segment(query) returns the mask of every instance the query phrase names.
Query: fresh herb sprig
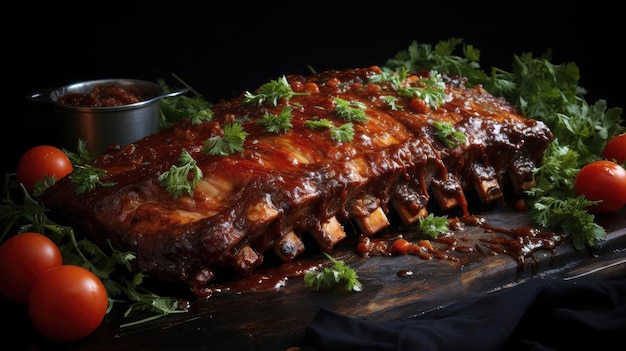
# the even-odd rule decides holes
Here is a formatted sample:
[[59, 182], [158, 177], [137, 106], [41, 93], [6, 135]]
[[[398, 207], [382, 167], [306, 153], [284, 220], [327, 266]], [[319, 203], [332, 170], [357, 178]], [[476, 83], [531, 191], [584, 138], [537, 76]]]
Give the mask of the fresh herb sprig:
[[333, 263], [330, 267], [324, 267], [321, 271], [313, 270], [306, 272], [304, 277], [305, 287], [317, 290], [331, 288], [343, 282], [346, 290], [351, 291], [361, 291], [363, 287], [359, 280], [356, 272], [342, 261], [336, 259], [326, 253], [323, 254]]
[[420, 232], [432, 238], [437, 238], [439, 234], [445, 233], [449, 231], [449, 225], [447, 216], [436, 216], [430, 212], [428, 215], [419, 219], [418, 224], [419, 233]]
[[[174, 298], [159, 296], [146, 289], [142, 283], [144, 274], [132, 272], [132, 262], [137, 257], [131, 252], [118, 250], [109, 242], [101, 247], [89, 239], [77, 236], [72, 226], [61, 224], [53, 220], [49, 215], [49, 210], [41, 203], [32, 198], [23, 186], [19, 185], [13, 172], [5, 175], [0, 206], [0, 220], [3, 230], [0, 236], [0, 244], [13, 235], [23, 232], [32, 231], [45, 235], [55, 242], [62, 254], [64, 263], [81, 266], [89, 270], [101, 279], [107, 290], [109, 301], [107, 313], [111, 311], [116, 304], [131, 304], [124, 317], [129, 317], [131, 309], [155, 312], [153, 316], [132, 322], [132, 325], [138, 324], [174, 313], [182, 313], [187, 312], [188, 302]], [[133, 282], [128, 284], [123, 282]]]
[[[410, 71], [432, 69], [442, 73], [457, 74], [468, 78], [468, 85], [480, 84], [493, 95], [503, 97], [520, 108], [522, 115], [543, 121], [553, 132], [555, 139], [544, 154], [542, 165], [534, 171], [536, 186], [527, 192], [531, 218], [541, 225], [554, 230], [559, 230], [569, 237], [576, 248], [596, 247], [606, 238], [605, 230], [594, 222], [595, 216], [586, 210], [587, 202], [575, 199], [572, 188], [575, 175], [585, 163], [602, 158], [601, 151], [609, 140], [616, 135], [626, 131], [626, 127], [621, 124], [622, 109], [618, 107], [608, 108], [605, 100], [599, 100], [590, 106], [584, 98], [586, 90], [578, 85], [580, 74], [575, 63], [553, 64], [549, 52], [538, 58], [529, 53], [515, 55], [510, 72], [493, 66], [489, 74], [479, 66], [480, 51], [470, 45], [464, 44], [462, 39], [453, 38], [435, 45], [412, 43], [407, 50], [401, 50], [383, 66], [395, 71], [403, 67]], [[567, 158], [557, 156], [569, 153]], [[462, 43], [461, 54], [457, 53]]]
[[279, 114], [265, 113], [259, 121], [264, 126], [266, 131], [279, 134], [285, 132], [293, 127], [291, 120], [293, 116], [292, 114], [293, 108], [289, 105], [285, 105]]
[[244, 94], [243, 102], [247, 104], [253, 104], [259, 106], [268, 102], [271, 106], [277, 106], [280, 100], [288, 100], [295, 96], [305, 96], [310, 94], [307, 92], [302, 92], [298, 93], [293, 91], [285, 75], [275, 80], [270, 80], [259, 87], [255, 93], [247, 91]]
[[81, 165], [75, 165], [72, 173], [68, 175], [71, 181], [75, 186], [75, 191], [78, 195], [95, 190], [97, 186], [107, 187], [116, 185], [116, 182], [103, 182], [100, 177], [107, 174], [106, 170], [98, 168], [88, 164], [83, 164]]
[[449, 148], [453, 148], [467, 143], [467, 136], [462, 132], [455, 129], [453, 125], [449, 122], [437, 120], [433, 120], [432, 124], [436, 129], [435, 135]]
[[65, 148], [62, 149], [66, 154], [74, 166], [77, 165], [82, 165], [87, 163], [95, 159], [96, 155], [92, 154], [87, 148], [87, 144], [85, 140], [79, 139], [77, 142], [77, 147], [75, 151], [70, 150]]
[[365, 122], [368, 120], [367, 114], [365, 113], [366, 105], [359, 101], [348, 101], [338, 97], [334, 97], [335, 109], [335, 113], [340, 117], [348, 121]]
[[248, 134], [244, 129], [241, 123], [237, 122], [233, 122], [224, 126], [223, 136], [218, 135], [210, 138], [205, 141], [202, 151], [210, 155], [214, 155], [225, 156], [244, 151], [244, 143]]
[[426, 104], [432, 108], [442, 105], [445, 101], [446, 97], [445, 88], [445, 84], [440, 73], [435, 70], [431, 70], [428, 77], [419, 78], [415, 81], [409, 80], [409, 71], [403, 64], [394, 71], [388, 67], [382, 67], [382, 73], [371, 76], [370, 81], [375, 83], [390, 82], [392, 86], [397, 92], [399, 96], [411, 98], [415, 97], [423, 100]]
[[325, 128], [330, 128], [331, 138], [332, 139], [340, 143], [352, 141], [354, 137], [354, 127], [352, 122], [345, 123], [337, 127], [329, 120], [324, 118], [317, 120], [308, 120], [304, 122], [306, 126], [312, 129]]
[[398, 70], [403, 68], [414, 72], [423, 69], [429, 69], [443, 73], [455, 74], [463, 77], [467, 77], [472, 84], [481, 84], [494, 95], [496, 91], [501, 92], [510, 92], [516, 90], [516, 83], [511, 81], [506, 77], [501, 77], [499, 73], [500, 69], [495, 69], [489, 75], [479, 64], [481, 53], [479, 49], [470, 44], [466, 44], [462, 38], [449, 38], [451, 39], [439, 41], [435, 46], [429, 43], [420, 43], [413, 41], [406, 50], [402, 50], [398, 52], [383, 65], [383, 68], [388, 68], [392, 70]]
[[[123, 324], [119, 327], [126, 327], [148, 322], [171, 314], [188, 312], [189, 302], [181, 299], [159, 295], [146, 288], [144, 282], [149, 277], [142, 273], [132, 271], [132, 263], [135, 258], [134, 252], [120, 251], [111, 244], [100, 246], [86, 237], [77, 235], [72, 226], [58, 223], [50, 218], [48, 209], [41, 203], [35, 200], [17, 181], [13, 172], [5, 175], [0, 206], [0, 223], [3, 229], [0, 235], [0, 244], [20, 232], [32, 231], [44, 234], [55, 242], [61, 251], [65, 263], [83, 266], [96, 274], [106, 287], [109, 300], [108, 314], [116, 305], [127, 305], [124, 318], [131, 318], [133, 311], [147, 311], [155, 314]], [[212, 119], [211, 104], [197, 94], [190, 98], [183, 95], [161, 99], [161, 128], [168, 127], [178, 120], [190, 118], [193, 124]], [[77, 194], [93, 190], [98, 186], [113, 186], [116, 182], [103, 182], [100, 177], [105, 174], [104, 170], [87, 165], [98, 156], [88, 152], [84, 141], [79, 139], [76, 152], [63, 149], [71, 160], [74, 167], [73, 173], [68, 176], [76, 187]], [[164, 91], [170, 90], [165, 86]]]
[[394, 111], [398, 111], [403, 109], [403, 105], [398, 104], [398, 98], [394, 96], [389, 95], [385, 95], [380, 97], [381, 100]]
[[[159, 128], [162, 129], [168, 128], [178, 121], [192, 118], [192, 123], [197, 124], [212, 117], [212, 113], [211, 108], [213, 104], [205, 99], [202, 95], [197, 92], [184, 82], [180, 78], [173, 74], [174, 78], [187, 87], [195, 94], [190, 96], [184, 94], [160, 99], [160, 113]], [[172, 90], [163, 78], [157, 81], [163, 91], [168, 92]]]
[[[178, 164], [170, 166], [170, 169], [160, 174], [158, 178], [159, 183], [176, 199], [185, 194], [192, 196], [196, 185], [202, 180], [203, 172], [197, 165], [196, 161], [187, 150], [183, 149], [178, 159]], [[191, 180], [189, 177], [190, 173], [192, 175]]]

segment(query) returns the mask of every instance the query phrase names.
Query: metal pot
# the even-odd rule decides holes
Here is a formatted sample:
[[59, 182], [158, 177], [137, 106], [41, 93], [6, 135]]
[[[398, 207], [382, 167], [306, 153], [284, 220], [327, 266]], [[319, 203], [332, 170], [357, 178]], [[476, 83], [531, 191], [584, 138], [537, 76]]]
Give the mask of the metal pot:
[[[160, 98], [171, 97], [187, 93], [187, 88], [165, 92], [158, 84], [147, 81], [131, 79], [103, 79], [75, 83], [58, 88], [41, 90], [26, 97], [31, 100], [41, 102], [52, 103], [54, 107], [55, 125], [59, 126], [62, 146], [72, 150], [76, 148], [79, 139], [85, 140], [88, 151], [96, 155], [101, 154], [109, 145], [126, 145], [158, 131], [160, 116]], [[88, 94], [98, 85], [113, 85], [130, 91], [141, 92], [142, 100], [135, 103], [109, 107], [86, 107], [69, 105], [58, 101], [63, 96], [70, 93]]]

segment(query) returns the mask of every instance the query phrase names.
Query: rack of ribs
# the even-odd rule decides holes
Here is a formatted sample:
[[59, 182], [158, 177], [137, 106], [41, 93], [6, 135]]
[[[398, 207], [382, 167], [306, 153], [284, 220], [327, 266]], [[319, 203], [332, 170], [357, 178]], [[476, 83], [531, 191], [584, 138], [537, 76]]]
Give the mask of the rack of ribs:
[[[326, 71], [313, 74], [282, 76], [283, 82], [294, 94], [287, 97], [261, 99], [253, 103], [245, 98], [255, 95], [247, 92], [232, 99], [219, 101], [211, 107], [212, 119], [199, 124], [186, 120], [127, 145], [113, 145], [89, 164], [106, 172], [99, 180], [111, 184], [78, 195], [70, 176], [61, 179], [43, 193], [40, 199], [48, 207], [66, 214], [95, 241], [111, 240], [113, 244], [136, 253], [136, 269], [164, 281], [183, 281], [199, 296], [208, 285], [228, 275], [236, 279], [251, 274], [271, 253], [287, 263], [303, 256], [306, 243], [328, 253], [348, 235], [344, 227], [350, 220], [361, 235], [373, 236], [389, 226], [388, 211], [395, 211], [406, 225], [414, 223], [428, 214], [427, 205], [432, 200], [443, 212], [455, 209], [467, 212], [467, 194], [473, 191], [484, 204], [503, 201], [504, 185], [521, 194], [534, 185], [532, 171], [540, 164], [544, 151], [553, 139], [551, 131], [541, 121], [524, 118], [512, 104], [485, 91], [480, 85], [470, 86], [464, 78], [430, 71], [412, 72], [392, 72], [374, 66], [365, 68]], [[177, 164], [183, 149], [189, 153], [202, 173], [202, 178], [189, 193], [176, 197], [159, 182], [159, 176]], [[226, 126], [237, 121], [247, 134], [240, 150], [227, 154], [210, 154], [202, 148], [207, 139], [224, 136]], [[270, 130], [260, 122], [265, 116], [277, 116], [290, 106], [290, 127], [280, 131]], [[443, 123], [464, 136], [449, 144], [434, 122]], [[353, 135], [348, 141], [334, 138], [332, 132], [347, 124]], [[339, 105], [354, 113], [359, 112], [360, 119], [347, 120]], [[311, 121], [325, 121], [327, 127], [312, 127]], [[428, 95], [425, 91], [440, 87], [439, 95]]]

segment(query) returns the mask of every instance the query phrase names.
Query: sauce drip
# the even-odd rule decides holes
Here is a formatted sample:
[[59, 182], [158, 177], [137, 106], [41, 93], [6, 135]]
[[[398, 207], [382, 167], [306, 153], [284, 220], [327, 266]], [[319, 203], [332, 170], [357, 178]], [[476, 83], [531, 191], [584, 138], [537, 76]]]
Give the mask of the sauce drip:
[[[556, 248], [564, 241], [566, 236], [549, 231], [530, 227], [523, 227], [508, 229], [495, 226], [486, 222], [484, 218], [473, 215], [449, 218], [450, 228], [455, 231], [441, 235], [433, 239], [418, 239], [411, 241], [401, 234], [375, 238], [366, 236], [360, 236], [355, 246], [356, 253], [363, 259], [373, 256], [393, 256], [405, 254], [417, 256], [425, 260], [437, 259], [459, 262], [458, 254], [466, 254], [477, 253], [484, 255], [507, 254], [517, 261], [521, 270], [525, 272], [527, 259], [540, 250], [549, 250], [554, 256]], [[261, 268], [256, 272], [242, 279], [227, 283], [210, 285], [199, 294], [206, 297], [222, 293], [246, 293], [275, 291], [284, 287], [290, 278], [302, 276], [309, 270], [323, 267], [329, 262], [325, 260], [317, 260], [307, 261], [302, 260], [293, 262], [281, 264], [275, 267], [270, 266]], [[468, 244], [466, 239], [460, 238], [454, 232], [462, 232], [466, 226], [477, 226], [483, 229], [485, 233], [500, 234], [489, 237], [481, 237], [477, 239], [480, 243], [473, 246]], [[410, 277], [415, 273], [408, 269], [401, 269], [396, 272], [397, 277], [406, 278]], [[404, 241], [405, 251], [399, 251], [395, 241]]]

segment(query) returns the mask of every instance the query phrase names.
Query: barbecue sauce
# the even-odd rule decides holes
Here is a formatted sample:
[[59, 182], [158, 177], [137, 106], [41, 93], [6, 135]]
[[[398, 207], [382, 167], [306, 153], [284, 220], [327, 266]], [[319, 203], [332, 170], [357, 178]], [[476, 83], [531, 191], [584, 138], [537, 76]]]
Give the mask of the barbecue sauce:
[[[121, 148], [111, 149], [89, 164], [106, 172], [100, 180], [115, 186], [99, 187], [77, 197], [70, 179], [60, 179], [39, 198], [46, 206], [81, 220], [90, 235], [102, 241], [111, 240], [122, 248], [137, 252], [136, 269], [163, 281], [184, 280], [193, 289], [204, 291], [207, 284], [220, 283], [233, 272], [256, 281], [240, 289], [261, 290], [284, 286], [286, 273], [275, 273], [272, 278], [258, 279], [257, 270], [267, 265], [264, 258], [275, 248], [274, 244], [292, 230], [297, 240], [314, 235], [318, 243], [304, 246], [309, 254], [317, 247], [326, 252], [335, 252], [334, 247], [347, 237], [338, 224], [326, 231], [324, 224], [357, 221], [379, 210], [385, 213], [393, 206], [401, 207], [412, 218], [428, 204], [436, 203], [443, 213], [461, 207], [464, 215], [454, 225], [481, 225], [478, 218], [469, 216], [465, 191], [477, 187], [481, 190], [481, 201], [497, 201], [500, 195], [495, 185], [504, 183], [504, 175], [516, 180], [519, 186], [529, 185], [529, 171], [538, 164], [553, 135], [544, 123], [524, 118], [505, 100], [490, 95], [479, 86], [466, 87], [463, 78], [443, 77], [440, 103], [424, 105], [403, 88], [420, 88], [423, 81], [434, 77], [430, 72], [416, 72], [404, 78], [400, 87], [395, 79], [387, 79], [379, 67], [322, 72], [308, 77], [295, 75], [286, 78], [297, 94], [262, 102], [267, 95], [260, 90], [212, 105], [213, 119], [199, 124], [185, 119], [166, 129]], [[178, 166], [182, 149], [187, 151], [202, 171], [202, 180], [190, 196], [174, 197], [158, 180], [163, 173]], [[458, 260], [458, 255], [473, 254], [476, 250], [459, 240], [444, 237], [431, 240], [418, 240], [407, 247], [407, 252], [425, 259]], [[242, 150], [224, 155], [207, 153], [204, 142], [225, 136], [227, 126], [239, 121], [246, 134]], [[550, 244], [549, 239], [530, 238], [516, 242], [485, 243], [497, 251], [522, 257]], [[389, 255], [388, 246], [378, 235], [385, 226], [376, 226], [363, 241], [366, 255]], [[449, 147], [432, 121], [447, 123], [467, 137], [467, 143]], [[290, 111], [290, 129], [280, 133], [268, 129], [264, 121], [279, 117], [285, 111]], [[335, 139], [336, 133], [353, 132], [351, 139]], [[262, 98], [261, 105], [245, 98], [255, 95]], [[520, 231], [518, 237], [537, 233]], [[328, 122], [320, 127], [310, 127], [317, 122]], [[302, 250], [286, 251], [294, 253], [294, 259]]]
[[[566, 236], [549, 231], [530, 227], [523, 227], [511, 229], [496, 227], [485, 222], [485, 220], [473, 215], [450, 220], [454, 222], [459, 221], [469, 225], [480, 226], [487, 233], [505, 234], [504, 235], [478, 239], [494, 254], [506, 254], [517, 260], [520, 264], [520, 269], [525, 271], [526, 267], [525, 261], [534, 253], [541, 250], [548, 250], [555, 254], [556, 247], [564, 241]], [[457, 257], [451, 256], [449, 252], [466, 253], [476, 252], [475, 248], [461, 244], [454, 232], [439, 236], [431, 241], [442, 244], [444, 248], [440, 249], [435, 248], [430, 240], [421, 240], [408, 244], [412, 249], [407, 250], [405, 254], [412, 254], [427, 259], [437, 258], [458, 261]], [[392, 250], [394, 240], [406, 240], [402, 238], [393, 239], [391, 242], [387, 239], [377, 239], [366, 237], [361, 237], [357, 246], [357, 252], [360, 256], [365, 258], [376, 255], [381, 256], [391, 256], [399, 252]], [[481, 249], [480, 252], [484, 254], [487, 250]]]
[[81, 107], [112, 107], [133, 104], [144, 100], [147, 98], [136, 91], [113, 85], [104, 85], [96, 85], [89, 93], [68, 93], [58, 98], [57, 102], [66, 105]]
[[[486, 222], [484, 218], [472, 215], [449, 218], [450, 228], [454, 228], [451, 232], [443, 234], [433, 239], [425, 239], [407, 240], [404, 235], [400, 235], [374, 238], [366, 236], [359, 236], [354, 247], [356, 255], [362, 259], [366, 259], [373, 256], [381, 256], [414, 255], [425, 260], [448, 260], [454, 262], [460, 262], [459, 255], [477, 253], [483, 255], [507, 254], [517, 261], [521, 271], [525, 271], [527, 267], [526, 261], [535, 253], [541, 250], [549, 250], [553, 256], [557, 247], [565, 240], [565, 236], [557, 233], [526, 226], [522, 227], [509, 229], [494, 226]], [[302, 276], [308, 271], [323, 268], [328, 262], [324, 260], [299, 260], [291, 263], [286, 263], [276, 266], [267, 266], [261, 267], [249, 276], [241, 279], [223, 284], [209, 286], [199, 294], [207, 297], [222, 293], [245, 293], [274, 291], [283, 288], [290, 279]], [[461, 239], [454, 232], [463, 232], [465, 225], [477, 226], [483, 229], [485, 233], [499, 234], [489, 238], [483, 237], [477, 239], [483, 244], [473, 247], [462, 244], [466, 241]], [[401, 278], [408, 278], [414, 275], [413, 270], [404, 268], [397, 271], [396, 275]], [[393, 244], [401, 240], [406, 249], [401, 251]], [[439, 248], [434, 246], [439, 243]]]

